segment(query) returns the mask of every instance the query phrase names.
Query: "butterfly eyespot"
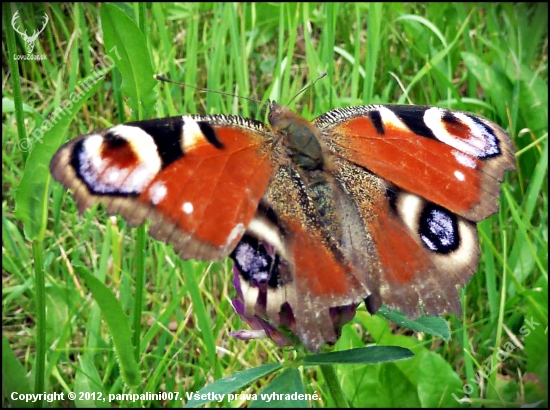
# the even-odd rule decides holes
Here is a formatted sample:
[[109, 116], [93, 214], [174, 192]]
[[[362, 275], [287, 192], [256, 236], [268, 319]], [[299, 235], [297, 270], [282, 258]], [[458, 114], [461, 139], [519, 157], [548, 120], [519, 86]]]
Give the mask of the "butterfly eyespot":
[[231, 257], [234, 261], [242, 278], [253, 285], [268, 285], [272, 288], [276, 288], [279, 284], [278, 269], [278, 259], [269, 253], [264, 245], [251, 236], [246, 235], [232, 252]]
[[[272, 210], [267, 214], [263, 212], [260, 212], [264, 217], [254, 217], [247, 228], [247, 231], [256, 238], [264, 241], [272, 246], [280, 254], [285, 255], [285, 248], [283, 239], [276, 222], [277, 220]], [[269, 219], [270, 217], [275, 219]]]
[[480, 119], [464, 113], [458, 112], [454, 112], [439, 108], [433, 107], [426, 110], [424, 114], [424, 121], [436, 138], [441, 141], [461, 151], [479, 159], [486, 159], [501, 155], [501, 151], [499, 145], [499, 141], [494, 132], [483, 123]]
[[249, 242], [241, 241], [234, 250], [233, 254], [233, 258], [239, 267], [243, 274], [247, 276], [247, 278], [260, 270], [266, 269], [269, 265], [267, 253], [265, 249], [261, 250], [255, 249]]
[[442, 254], [446, 254], [452, 252], [458, 248], [460, 244], [460, 240], [456, 216], [443, 208], [432, 204], [427, 204], [424, 208], [420, 216], [419, 223], [419, 235], [426, 247], [432, 251]]

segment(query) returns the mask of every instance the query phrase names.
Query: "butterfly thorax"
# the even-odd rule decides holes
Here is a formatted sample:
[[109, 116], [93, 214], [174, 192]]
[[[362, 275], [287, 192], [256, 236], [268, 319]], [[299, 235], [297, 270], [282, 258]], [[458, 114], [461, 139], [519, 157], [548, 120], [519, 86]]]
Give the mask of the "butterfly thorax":
[[287, 150], [288, 154], [295, 164], [304, 169], [309, 170], [322, 169], [324, 164], [323, 154], [320, 142], [320, 130], [305, 119], [295, 114], [287, 108], [272, 102], [268, 118], [274, 132], [282, 138], [283, 143]]

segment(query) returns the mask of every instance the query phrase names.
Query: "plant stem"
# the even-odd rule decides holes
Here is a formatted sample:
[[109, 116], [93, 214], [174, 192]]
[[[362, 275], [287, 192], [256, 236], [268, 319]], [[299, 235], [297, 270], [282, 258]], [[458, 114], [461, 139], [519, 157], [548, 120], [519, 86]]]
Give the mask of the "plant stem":
[[334, 402], [334, 405], [339, 408], [350, 408], [349, 404], [342, 390], [333, 365], [324, 364], [326, 365], [319, 365], [324, 378], [330, 394]]

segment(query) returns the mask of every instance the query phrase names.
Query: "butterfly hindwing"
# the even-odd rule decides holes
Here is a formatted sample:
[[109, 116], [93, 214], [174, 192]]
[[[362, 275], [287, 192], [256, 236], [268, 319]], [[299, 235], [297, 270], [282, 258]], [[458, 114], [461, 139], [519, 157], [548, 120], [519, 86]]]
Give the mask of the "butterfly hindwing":
[[[430, 203], [418, 196], [401, 190], [356, 165], [340, 159], [335, 162], [340, 166], [335, 174], [360, 215], [361, 231], [365, 232], [368, 239], [368, 247], [362, 246], [352, 250], [360, 256], [362, 249], [371, 249], [370, 253], [375, 255], [379, 271], [375, 274], [363, 268], [358, 269], [357, 274], [363, 274], [371, 294], [379, 295], [388, 306], [398, 309], [410, 316], [418, 316], [424, 312], [430, 314], [439, 314], [446, 311], [460, 313], [460, 307], [456, 285], [464, 285], [469, 279], [477, 266], [478, 245], [475, 224], [437, 205]], [[383, 189], [364, 191], [364, 181], [368, 179], [371, 186], [378, 180], [377, 185], [383, 185]], [[358, 225], [355, 220], [345, 221], [344, 225]]]
[[[259, 240], [274, 245], [274, 250], [279, 257], [277, 269], [281, 279], [278, 287], [267, 292], [267, 304], [271, 306], [274, 300], [282, 300], [290, 305], [296, 321], [296, 327], [302, 340], [310, 349], [317, 350], [326, 341], [336, 341], [329, 314], [329, 307], [346, 305], [360, 302], [367, 290], [354, 274], [345, 257], [339, 248], [339, 242], [334, 240], [336, 233], [332, 229], [340, 226], [333, 218], [340, 217], [335, 213], [333, 198], [330, 187], [322, 178], [322, 170], [318, 176], [301, 175], [299, 170], [291, 166], [281, 166], [277, 171], [262, 201], [264, 208], [252, 223], [247, 232]], [[243, 296], [251, 304], [255, 304], [256, 292]], [[277, 317], [271, 314], [270, 319], [277, 324]], [[268, 217], [265, 208], [275, 217]], [[319, 196], [323, 196], [323, 200], [319, 202]], [[286, 296], [280, 299], [281, 293]]]

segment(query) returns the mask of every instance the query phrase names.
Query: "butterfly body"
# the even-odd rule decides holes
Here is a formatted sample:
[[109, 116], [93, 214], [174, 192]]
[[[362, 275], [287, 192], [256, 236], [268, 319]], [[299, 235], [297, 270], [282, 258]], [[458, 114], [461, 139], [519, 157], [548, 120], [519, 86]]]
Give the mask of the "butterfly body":
[[[495, 124], [470, 114], [431, 107], [389, 106], [364, 106], [333, 110], [310, 122], [273, 102], [269, 115], [270, 126], [244, 117], [220, 115], [186, 116], [138, 122], [119, 126], [72, 140], [60, 149], [51, 162], [52, 175], [73, 191], [81, 212], [95, 202], [104, 202], [109, 213], [119, 213], [133, 225], [151, 219], [150, 233], [156, 238], [171, 243], [184, 259], [217, 260], [231, 255], [244, 277], [245, 308], [249, 314], [263, 315], [279, 326], [282, 310], [291, 308], [300, 340], [313, 351], [335, 339], [328, 308], [355, 304], [367, 297], [367, 307], [374, 313], [383, 302], [410, 315], [439, 314], [445, 311], [460, 313], [457, 287], [465, 284], [477, 267], [479, 249], [475, 223], [496, 211], [499, 186], [505, 170], [513, 168], [512, 145], [506, 133]], [[269, 255], [263, 244], [273, 250]]]

